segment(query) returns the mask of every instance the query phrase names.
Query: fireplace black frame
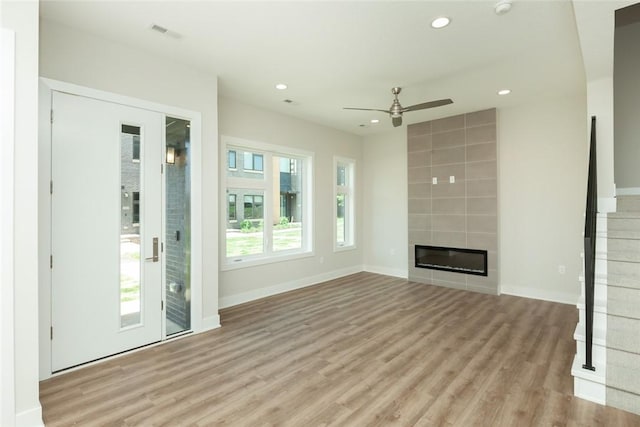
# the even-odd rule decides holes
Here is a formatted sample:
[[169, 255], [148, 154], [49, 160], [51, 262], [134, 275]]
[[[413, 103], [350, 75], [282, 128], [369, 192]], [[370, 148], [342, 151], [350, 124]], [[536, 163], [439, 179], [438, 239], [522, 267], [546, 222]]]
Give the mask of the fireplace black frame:
[[[415, 245], [414, 254], [414, 263], [416, 268], [423, 268], [444, 271], [483, 276], [488, 276], [488, 251], [484, 250], [464, 248], [457, 248], [436, 246], [420, 245]], [[449, 266], [442, 266], [433, 264], [419, 263], [418, 253], [419, 249], [446, 252], [456, 252], [480, 255], [483, 257], [483, 271], [477, 271], [472, 269], [456, 268]]]

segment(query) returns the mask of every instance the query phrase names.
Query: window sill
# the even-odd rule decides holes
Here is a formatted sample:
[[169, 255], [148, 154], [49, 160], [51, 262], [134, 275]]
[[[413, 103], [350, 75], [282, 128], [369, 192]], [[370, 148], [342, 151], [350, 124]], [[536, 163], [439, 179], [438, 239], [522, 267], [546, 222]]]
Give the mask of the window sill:
[[355, 244], [351, 244], [353, 245], [335, 246], [334, 247], [334, 253], [337, 252], [343, 252], [347, 251], [356, 250], [357, 248]]
[[257, 266], [294, 260], [313, 257], [315, 253], [312, 251], [307, 251], [303, 252], [290, 253], [275, 255], [271, 255], [267, 257], [249, 256], [245, 258], [237, 258], [238, 262], [233, 259], [224, 259], [220, 269], [222, 271], [228, 271]]

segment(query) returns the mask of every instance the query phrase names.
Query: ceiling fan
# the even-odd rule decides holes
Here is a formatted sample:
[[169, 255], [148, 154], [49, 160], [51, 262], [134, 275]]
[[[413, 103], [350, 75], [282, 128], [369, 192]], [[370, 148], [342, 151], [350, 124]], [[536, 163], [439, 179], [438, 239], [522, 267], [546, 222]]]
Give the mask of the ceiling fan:
[[443, 99], [427, 102], [406, 107], [402, 107], [398, 99], [398, 96], [401, 91], [401, 87], [395, 87], [390, 90], [395, 97], [391, 106], [388, 110], [380, 109], [362, 108], [344, 107], [344, 109], [370, 111], [378, 111], [388, 113], [392, 119], [392, 123], [395, 128], [402, 124], [402, 114], [405, 112], [413, 111], [431, 108], [447, 105], [454, 102], [450, 99]]

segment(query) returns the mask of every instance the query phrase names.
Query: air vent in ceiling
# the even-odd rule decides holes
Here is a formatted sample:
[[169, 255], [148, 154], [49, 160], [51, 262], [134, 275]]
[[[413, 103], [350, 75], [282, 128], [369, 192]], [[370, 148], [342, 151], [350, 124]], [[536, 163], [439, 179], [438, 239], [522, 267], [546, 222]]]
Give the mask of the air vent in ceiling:
[[179, 33], [172, 31], [167, 28], [160, 25], [153, 23], [150, 28], [151, 30], [163, 35], [176, 39], [180, 39], [182, 37]]
[[166, 34], [169, 30], [166, 28], [156, 24], [152, 24], [151, 29], [162, 34]]

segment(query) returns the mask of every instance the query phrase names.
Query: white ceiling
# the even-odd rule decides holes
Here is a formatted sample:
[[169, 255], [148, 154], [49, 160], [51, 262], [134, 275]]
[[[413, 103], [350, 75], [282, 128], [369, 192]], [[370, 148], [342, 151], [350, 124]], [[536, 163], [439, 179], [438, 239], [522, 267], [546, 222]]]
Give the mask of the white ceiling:
[[[500, 17], [494, 13], [494, 1], [450, 1], [291, 1], [287, 2], [205, 1], [196, 2], [174, 1], [108, 1], [42, 1], [40, 9], [42, 18], [62, 23], [214, 73], [219, 76], [219, 95], [331, 127], [362, 135], [392, 129], [390, 119], [383, 113], [342, 110], [343, 106], [387, 109], [392, 102], [391, 87], [402, 86], [400, 101], [406, 106], [441, 98], [452, 98], [455, 104], [430, 110], [404, 113], [404, 125], [484, 108], [509, 106], [531, 101], [533, 97], [559, 96], [585, 92], [585, 78], [572, 4], [569, 0], [535, 1], [514, 0], [512, 11]], [[453, 20], [448, 27], [438, 30], [430, 28], [431, 19], [444, 14]], [[179, 39], [161, 35], [149, 29], [153, 22], [181, 35]], [[497, 97], [496, 90], [507, 87], [514, 91], [508, 97]], [[281, 81], [290, 88], [279, 92], [273, 86]], [[371, 118], [382, 119], [378, 125], [369, 124]], [[294, 100], [293, 104], [283, 103], [284, 98]]]

